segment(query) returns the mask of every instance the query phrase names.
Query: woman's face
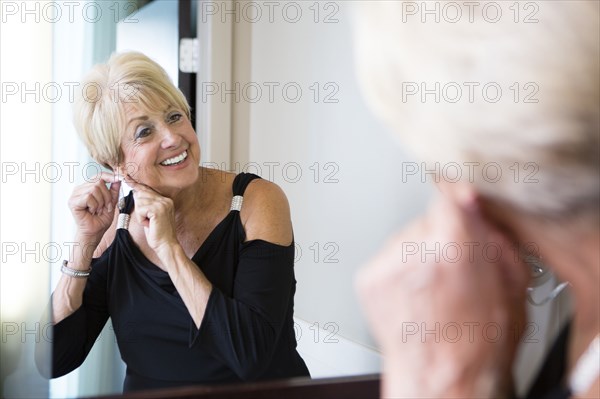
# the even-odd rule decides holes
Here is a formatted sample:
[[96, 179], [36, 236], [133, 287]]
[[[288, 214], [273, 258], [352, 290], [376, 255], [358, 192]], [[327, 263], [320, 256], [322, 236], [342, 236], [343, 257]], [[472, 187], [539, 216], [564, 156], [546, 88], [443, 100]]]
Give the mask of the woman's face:
[[184, 111], [173, 107], [166, 107], [162, 110], [145, 111], [129, 103], [126, 108], [126, 127], [121, 139], [121, 147], [124, 159], [120, 169], [121, 173], [128, 174], [131, 178], [152, 188], [162, 195], [173, 198], [181, 190], [195, 183], [199, 175], [200, 150], [198, 140], [194, 130]]

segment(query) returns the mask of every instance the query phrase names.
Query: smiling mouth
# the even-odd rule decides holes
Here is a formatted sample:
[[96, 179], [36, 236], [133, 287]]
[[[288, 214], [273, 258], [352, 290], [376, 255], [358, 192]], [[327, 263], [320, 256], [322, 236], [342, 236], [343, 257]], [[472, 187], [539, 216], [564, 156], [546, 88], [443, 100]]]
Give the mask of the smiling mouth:
[[171, 158], [168, 159], [160, 163], [161, 165], [166, 166], [171, 166], [179, 164], [183, 162], [187, 158], [188, 154], [187, 150], [181, 154], [175, 157]]

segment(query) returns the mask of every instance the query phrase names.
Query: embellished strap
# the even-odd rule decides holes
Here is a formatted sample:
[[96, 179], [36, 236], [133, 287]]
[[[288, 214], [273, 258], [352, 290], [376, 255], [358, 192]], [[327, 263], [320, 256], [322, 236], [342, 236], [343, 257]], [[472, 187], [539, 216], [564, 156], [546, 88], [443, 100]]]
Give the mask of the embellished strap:
[[236, 211], [240, 211], [243, 203], [243, 196], [237, 195], [232, 198], [232, 200], [230, 210], [231, 211], [235, 210]]
[[123, 229], [128, 230], [129, 223], [130, 219], [130, 215], [125, 213], [120, 213], [118, 217], [117, 225], [117, 229]]
[[243, 203], [243, 195], [248, 184], [252, 181], [261, 177], [253, 174], [247, 173], [239, 173], [235, 178], [233, 184], [233, 196], [231, 204], [230, 211], [240, 211]]
[[130, 219], [130, 212], [132, 211], [134, 203], [133, 194], [133, 189], [128, 195], [120, 198], [118, 202], [119, 214], [117, 224], [117, 229], [123, 229], [127, 230], [129, 225]]

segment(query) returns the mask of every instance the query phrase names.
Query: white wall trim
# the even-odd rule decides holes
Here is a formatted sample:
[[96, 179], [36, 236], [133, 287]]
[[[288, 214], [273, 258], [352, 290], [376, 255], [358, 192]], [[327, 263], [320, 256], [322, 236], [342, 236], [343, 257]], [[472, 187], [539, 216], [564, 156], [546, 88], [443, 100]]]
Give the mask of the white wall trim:
[[231, 18], [223, 18], [223, 13], [211, 12], [212, 7], [219, 7], [223, 9], [232, 9], [233, 5], [232, 0], [224, 0], [217, 3], [212, 1], [200, 0], [198, 6], [198, 21], [197, 35], [200, 47], [200, 63], [197, 78], [196, 113], [196, 130], [199, 137], [202, 153], [202, 163], [230, 164], [231, 150], [231, 110], [230, 95], [222, 97], [223, 89], [232, 90], [232, 23]]

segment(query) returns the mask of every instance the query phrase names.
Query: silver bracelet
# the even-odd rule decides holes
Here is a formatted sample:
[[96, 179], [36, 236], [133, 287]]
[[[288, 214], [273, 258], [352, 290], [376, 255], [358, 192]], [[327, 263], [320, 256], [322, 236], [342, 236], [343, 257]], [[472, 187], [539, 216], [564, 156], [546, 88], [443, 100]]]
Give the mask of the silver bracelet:
[[68, 261], [64, 260], [62, 264], [61, 271], [62, 273], [71, 277], [78, 278], [85, 278], [89, 277], [90, 274], [92, 270], [90, 267], [87, 271], [73, 269], [68, 267]]

